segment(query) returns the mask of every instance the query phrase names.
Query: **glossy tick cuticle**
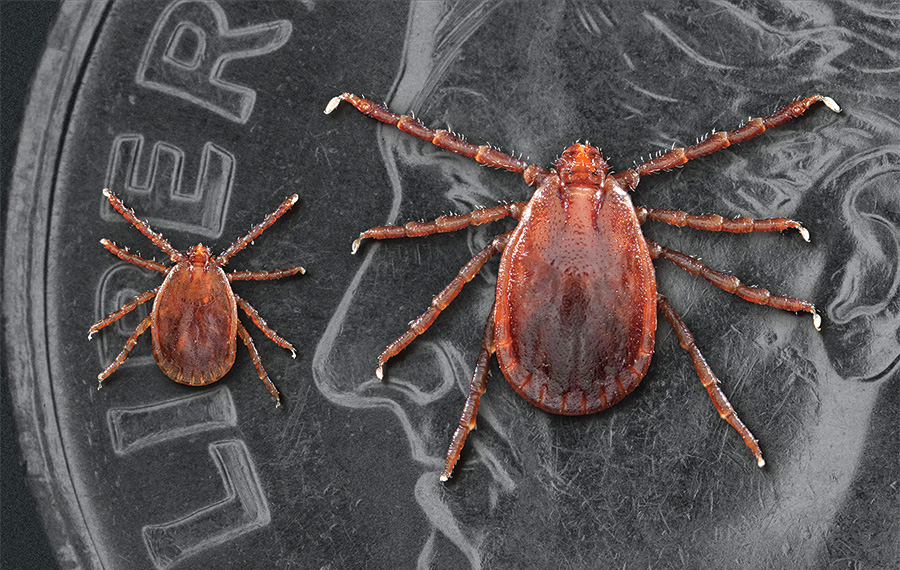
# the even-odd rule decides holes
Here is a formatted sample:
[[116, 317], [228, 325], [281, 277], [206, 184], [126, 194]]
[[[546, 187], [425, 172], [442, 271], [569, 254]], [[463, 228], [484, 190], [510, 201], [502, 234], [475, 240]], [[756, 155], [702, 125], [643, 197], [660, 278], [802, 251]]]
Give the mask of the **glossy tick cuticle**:
[[361, 233], [351, 246], [355, 254], [363, 240], [427, 236], [511, 217], [518, 221], [514, 229], [498, 236], [473, 257], [399, 338], [390, 344], [379, 357], [375, 375], [381, 380], [385, 363], [423, 333], [492, 256], [501, 253], [494, 304], [488, 317], [466, 403], [449, 447], [441, 480], [449, 480], [469, 432], [473, 429], [481, 397], [485, 392], [491, 354], [496, 354], [499, 366], [511, 386], [526, 400], [548, 412], [569, 415], [589, 414], [612, 406], [633, 390], [645, 376], [654, 350], [657, 310], [670, 323], [721, 417], [739, 433], [761, 467], [766, 465], [756, 439], [736, 414], [684, 322], [666, 298], [658, 292], [653, 262], [662, 259], [748, 301], [789, 311], [811, 313], [816, 330], [822, 321], [811, 302], [774, 295], [765, 289], [745, 285], [734, 276], [709, 268], [697, 259], [645, 239], [640, 226], [647, 220], [704, 230], [738, 233], [795, 230], [808, 242], [810, 233], [797, 221], [785, 218], [753, 219], [690, 214], [680, 211], [634, 207], [629, 194], [644, 176], [669, 169], [749, 139], [805, 113], [814, 102], [821, 102], [835, 113], [841, 110], [833, 99], [816, 94], [796, 101], [766, 117], [752, 118], [735, 130], [715, 133], [691, 146], [674, 148], [620, 173], [612, 173], [598, 149], [584, 143], [570, 146], [550, 169], [528, 164], [487, 145], [473, 145], [449, 131], [430, 129], [411, 116], [399, 115], [367, 99], [346, 92], [330, 100], [324, 112], [330, 115], [344, 100], [364, 114], [432, 144], [492, 166], [521, 174], [536, 190], [528, 201], [477, 209], [471, 213], [397, 226], [378, 226]]
[[199, 244], [192, 247], [186, 253], [175, 250], [163, 236], [153, 230], [108, 189], [104, 189], [103, 194], [117, 211], [170, 257], [174, 265], [168, 266], [136, 255], [104, 238], [99, 241], [112, 254], [129, 263], [164, 274], [165, 278], [161, 285], [141, 294], [92, 326], [88, 335], [89, 339], [99, 330], [115, 322], [143, 303], [154, 300], [151, 312], [136, 328], [117, 357], [98, 377], [98, 388], [124, 361], [142, 333], [150, 328], [154, 357], [161, 370], [171, 379], [180, 383], [197, 386], [216, 382], [229, 371], [235, 360], [237, 335], [246, 346], [260, 378], [280, 406], [280, 394], [267, 375], [251, 337], [238, 318], [237, 307], [241, 308], [267, 337], [296, 356], [293, 346], [277, 334], [250, 304], [232, 291], [231, 282], [242, 280], [271, 280], [305, 273], [305, 269], [299, 266], [270, 271], [239, 271], [226, 273], [222, 270], [231, 257], [243, 249], [292, 207], [299, 198], [296, 194], [284, 200], [276, 210], [218, 256], [214, 256], [206, 246]]

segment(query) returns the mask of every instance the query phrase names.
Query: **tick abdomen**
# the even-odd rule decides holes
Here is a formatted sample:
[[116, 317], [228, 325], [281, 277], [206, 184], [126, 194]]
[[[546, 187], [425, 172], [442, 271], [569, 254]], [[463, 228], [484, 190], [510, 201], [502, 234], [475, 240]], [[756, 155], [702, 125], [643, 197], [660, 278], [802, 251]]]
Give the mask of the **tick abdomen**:
[[158, 293], [153, 306], [154, 325], [152, 330], [153, 354], [159, 366], [169, 378], [181, 383], [193, 385], [204, 385], [217, 381], [232, 367], [235, 358], [237, 314], [236, 303], [230, 289], [230, 284], [223, 270], [212, 263], [205, 266], [194, 266], [185, 262], [174, 267], [165, 280]]
[[602, 190], [583, 184], [566, 186], [553, 176], [535, 193], [501, 260], [496, 297], [495, 338], [498, 360], [513, 388], [528, 401], [549, 412], [571, 415], [598, 411], [616, 403], [636, 387], [645, 374], [652, 354], [656, 324], [656, 287], [653, 266], [630, 200], [610, 178]]

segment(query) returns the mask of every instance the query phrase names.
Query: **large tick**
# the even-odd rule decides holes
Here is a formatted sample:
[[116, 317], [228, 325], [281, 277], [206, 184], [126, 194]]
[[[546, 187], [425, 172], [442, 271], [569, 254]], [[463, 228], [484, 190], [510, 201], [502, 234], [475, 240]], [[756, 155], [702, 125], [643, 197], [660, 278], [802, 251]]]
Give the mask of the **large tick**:
[[768, 290], [742, 284], [736, 277], [709, 268], [696, 259], [645, 239], [640, 226], [648, 219], [702, 230], [736, 232], [797, 230], [808, 242], [808, 232], [796, 221], [787, 218], [755, 219], [743, 217], [728, 220], [716, 215], [694, 215], [679, 211], [634, 207], [629, 195], [643, 176], [669, 169], [751, 138], [804, 113], [816, 101], [839, 113], [840, 108], [831, 98], [815, 95], [794, 102], [767, 117], [751, 119], [735, 130], [716, 133], [694, 145], [675, 149], [614, 175], [597, 148], [582, 143], [568, 147], [550, 170], [528, 164], [488, 146], [475, 146], [446, 130], [431, 130], [410, 116], [398, 115], [369, 100], [345, 93], [331, 100], [324, 112], [331, 113], [343, 99], [365, 114], [423, 140], [486, 164], [521, 174], [527, 184], [538, 187], [529, 201], [478, 209], [468, 214], [440, 217], [432, 221], [377, 227], [364, 231], [352, 245], [355, 253], [362, 239], [416, 237], [457, 230], [511, 216], [519, 221], [514, 229], [496, 237], [464, 266], [457, 276], [433, 300], [430, 307], [379, 356], [376, 374], [382, 379], [384, 364], [422, 334], [492, 256], [501, 252], [494, 304], [487, 322], [468, 397], [448, 452], [441, 480], [449, 479], [470, 430], [474, 429], [480, 399], [485, 391], [491, 353], [496, 353], [501, 370], [513, 388], [526, 400], [548, 412], [569, 415], [589, 414], [614, 405], [635, 388], [646, 374], [653, 353], [658, 308], [670, 323], [721, 417], [737, 430], [762, 467], [765, 463], [756, 439], [738, 417], [678, 313], [658, 290], [652, 260], [664, 259], [722, 289], [755, 303], [812, 314], [817, 330], [821, 321], [811, 302], [773, 295]]
[[165, 274], [162, 285], [141, 294], [91, 327], [88, 338], [101, 329], [116, 321], [143, 303], [155, 299], [150, 314], [139, 323], [116, 358], [98, 377], [99, 385], [123, 363], [143, 332], [150, 327], [154, 359], [162, 371], [175, 382], [196, 386], [209, 384], [218, 380], [228, 372], [235, 360], [237, 334], [246, 345], [259, 376], [276, 400], [276, 406], [280, 405], [279, 393], [267, 375], [251, 337], [238, 318], [237, 307], [241, 308], [272, 341], [296, 354], [291, 344], [279, 336], [249, 303], [234, 293], [231, 287], [231, 281], [278, 279], [306, 271], [300, 266], [271, 271], [240, 271], [225, 273], [222, 269], [231, 257], [243, 249], [293, 206], [298, 198], [296, 194], [284, 200], [276, 210], [218, 256], [213, 256], [208, 248], [201, 244], [193, 246], [185, 253], [175, 250], [163, 236], [153, 230], [106, 188], [103, 193], [116, 210], [169, 256], [174, 265], [169, 266], [135, 255], [105, 239], [100, 242], [114, 255], [137, 266]]

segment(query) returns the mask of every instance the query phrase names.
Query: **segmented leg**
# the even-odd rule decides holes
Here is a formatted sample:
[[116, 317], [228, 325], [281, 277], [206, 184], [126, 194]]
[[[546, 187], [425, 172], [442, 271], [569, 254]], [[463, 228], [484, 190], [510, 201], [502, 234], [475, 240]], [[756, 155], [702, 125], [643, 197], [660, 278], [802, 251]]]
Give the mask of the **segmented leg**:
[[296, 353], [292, 345], [287, 341], [278, 335], [249, 303], [236, 294], [233, 294], [238, 305], [251, 319], [256, 325], [267, 337], [280, 346], [292, 352], [292, 358], [296, 358]]
[[127, 208], [121, 200], [108, 189], [104, 189], [103, 193], [113, 207], [127, 220], [154, 243], [158, 247], [168, 255], [172, 261], [176, 263], [184, 258], [184, 255], [173, 248], [169, 242], [160, 234], [151, 229], [149, 225], [144, 221], [137, 218], [133, 210]]
[[140, 267], [163, 273], [168, 273], [169, 268], [162, 264], [153, 260], [148, 260], [127, 251], [127, 248], [121, 248], [114, 243], [104, 238], [100, 240], [101, 244], [109, 251], [121, 259]]
[[798, 222], [792, 219], [782, 218], [755, 219], [747, 217], [739, 217], [731, 219], [724, 218], [719, 215], [696, 215], [676, 210], [635, 207], [638, 220], [642, 224], [649, 219], [680, 227], [687, 226], [696, 229], [710, 231], [740, 233], [782, 231], [789, 229], [796, 229], [801, 235], [805, 241], [809, 242], [809, 232]]
[[278, 391], [269, 378], [263, 366], [258, 352], [246, 328], [238, 321], [237, 328], [238, 334], [246, 346], [250, 354], [252, 360], [257, 370], [259, 377], [276, 400], [276, 407], [280, 407], [280, 396]]
[[474, 159], [480, 163], [522, 174], [528, 184], [540, 184], [551, 172], [536, 165], [530, 165], [487, 145], [478, 146], [466, 142], [459, 136], [444, 129], [436, 130], [428, 128], [412, 116], [395, 114], [373, 101], [348, 93], [344, 93], [333, 98], [326, 107], [325, 114], [330, 114], [339, 104], [341, 100], [348, 102], [363, 114], [384, 123], [393, 125], [402, 131], [437, 146]]
[[135, 345], [139, 336], [151, 325], [152, 315], [147, 315], [139, 324], [127, 340], [122, 350], [113, 362], [102, 372], [98, 376], [98, 389], [102, 388], [102, 382], [118, 368], [126, 359], [130, 351]]
[[401, 226], [378, 226], [362, 232], [352, 245], [351, 253], [356, 254], [362, 240], [368, 238], [381, 240], [405, 237], [420, 237], [459, 230], [472, 225], [479, 225], [501, 219], [508, 216], [519, 219], [527, 201], [477, 209], [464, 215], [442, 216], [434, 220], [425, 222], [410, 222]]
[[216, 259], [216, 263], [221, 267], [227, 264], [230, 258], [248, 245], [265, 230], [292, 207], [298, 201], [298, 195], [294, 194], [283, 201], [275, 211], [267, 216], [264, 220], [252, 228], [246, 235], [235, 242], [221, 254]]
[[695, 258], [659, 245], [646, 239], [652, 259], [663, 258], [673, 263], [690, 274], [701, 277], [717, 287], [751, 302], [793, 312], [805, 311], [812, 315], [814, 327], [820, 331], [821, 318], [815, 309], [814, 305], [804, 300], [773, 295], [766, 289], [760, 287], [744, 285], [738, 278], [732, 275], [711, 269]]
[[95, 333], [101, 329], [116, 321], [134, 309], [141, 304], [155, 297], [160, 287], [156, 287], [137, 296], [131, 301], [124, 304], [120, 308], [91, 326], [89, 330], [88, 340], [90, 340]]
[[457, 462], [469, 432], [476, 429], [476, 419], [481, 397], [486, 392], [486, 383], [490, 367], [490, 358], [495, 350], [493, 337], [494, 333], [494, 308], [493, 305], [484, 330], [480, 352], [476, 364], [467, 399], [457, 427], [448, 450], [444, 470], [440, 477], [441, 481], [445, 482], [451, 477], [454, 467]]
[[782, 124], [805, 113], [813, 103], [820, 101], [835, 113], [842, 111], [837, 103], [829, 97], [818, 95], [813, 95], [803, 99], [795, 101], [769, 116], [761, 118], [752, 118], [738, 128], [727, 132], [716, 132], [694, 145], [676, 148], [632, 168], [613, 175], [618, 181], [631, 190], [637, 187], [641, 177], [680, 166], [690, 160], [704, 156], [762, 134], [766, 130]]
[[295, 266], [286, 269], [278, 270], [259, 271], [255, 272], [251, 271], [238, 271], [226, 274], [229, 281], [254, 280], [272, 280], [287, 277], [298, 273], [305, 274], [305, 269], [300, 266]]
[[694, 342], [694, 338], [680, 317], [668, 301], [663, 295], [657, 294], [657, 303], [661, 311], [672, 327], [682, 347], [689, 352], [694, 367], [703, 385], [707, 390], [720, 416], [732, 426], [741, 436], [746, 445], [751, 449], [755, 456], [759, 467], [763, 467], [765, 463], [756, 439], [740, 419], [719, 386], [719, 381]]
[[433, 299], [429, 308], [409, 325], [409, 329], [387, 347], [379, 357], [376, 375], [379, 379], [383, 379], [383, 366], [389, 359], [398, 354], [416, 338], [427, 330], [443, 310], [448, 306], [461, 290], [465, 283], [470, 282], [487, 261], [487, 260], [495, 254], [503, 251], [512, 232], [511, 231], [494, 238], [492, 242], [475, 255], [460, 271], [456, 277]]

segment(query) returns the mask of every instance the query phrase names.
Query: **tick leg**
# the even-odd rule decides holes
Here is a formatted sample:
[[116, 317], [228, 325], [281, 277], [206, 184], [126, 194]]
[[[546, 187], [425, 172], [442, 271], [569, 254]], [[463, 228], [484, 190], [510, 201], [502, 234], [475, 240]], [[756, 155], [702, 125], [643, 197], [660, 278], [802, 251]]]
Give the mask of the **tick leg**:
[[720, 416], [732, 426], [741, 436], [746, 445], [750, 448], [755, 456], [759, 467], [763, 467], [765, 463], [756, 439], [740, 419], [719, 386], [719, 381], [694, 342], [694, 338], [680, 317], [668, 301], [663, 295], [657, 294], [657, 303], [661, 311], [672, 327], [682, 347], [689, 352], [693, 365], [703, 385], [707, 390]]
[[348, 93], [344, 93], [333, 98], [326, 107], [325, 114], [330, 114], [339, 104], [341, 100], [348, 102], [362, 113], [381, 122], [396, 126], [399, 130], [442, 148], [474, 159], [480, 163], [522, 174], [528, 184], [538, 184], [550, 175], [549, 171], [535, 165], [530, 165], [487, 145], [474, 145], [466, 142], [459, 136], [446, 130], [434, 130], [424, 126], [419, 120], [407, 115], [398, 115], [370, 100]]
[[283, 201], [275, 211], [267, 216], [264, 220], [252, 228], [247, 235], [233, 243], [232, 245], [216, 258], [217, 264], [221, 267], [225, 265], [231, 257], [243, 249], [292, 207], [298, 199], [298, 195], [294, 194]]
[[792, 219], [782, 218], [755, 219], [747, 217], [740, 217], [728, 219], [718, 215], [695, 215], [676, 210], [635, 207], [638, 220], [642, 224], [649, 219], [680, 227], [687, 226], [696, 229], [710, 231], [740, 233], [782, 231], [789, 229], [796, 229], [801, 235], [805, 241], [809, 242], [809, 232], [798, 222]]
[[140, 267], [163, 273], [168, 273], [169, 268], [162, 264], [153, 260], [148, 260], [127, 251], [127, 248], [121, 248], [112, 242], [104, 238], [99, 241], [107, 250], [121, 259]]
[[117, 310], [98, 322], [91, 326], [89, 330], [88, 340], [90, 340], [95, 333], [101, 329], [116, 321], [126, 314], [133, 310], [141, 304], [155, 297], [160, 287], [156, 287], [137, 296], [131, 301], [123, 305]]
[[290, 276], [298, 273], [305, 274], [305, 269], [299, 265], [285, 269], [253, 272], [251, 271], [238, 271], [226, 274], [229, 281], [242, 280], [272, 280]]
[[729, 274], [711, 269], [695, 258], [646, 240], [652, 259], [663, 258], [673, 263], [690, 274], [701, 277], [717, 287], [751, 302], [793, 312], [805, 311], [812, 315], [814, 327], [820, 331], [821, 319], [813, 304], [801, 299], [773, 295], [766, 289], [760, 287], [744, 285], [737, 277]]
[[250, 354], [252, 360], [257, 370], [259, 377], [276, 400], [276, 407], [280, 407], [280, 396], [278, 391], [269, 378], [263, 366], [258, 352], [246, 328], [238, 321], [237, 328], [238, 334], [246, 346]]
[[139, 324], [127, 340], [122, 350], [116, 358], [103, 372], [98, 375], [98, 389], [102, 388], [102, 382], [118, 368], [126, 359], [130, 351], [135, 345], [139, 336], [150, 326], [152, 319], [152, 315], [147, 315]]
[[267, 337], [280, 346], [292, 352], [292, 358], [296, 358], [296, 353], [292, 345], [287, 341], [278, 335], [267, 323], [251, 305], [236, 294], [233, 294], [238, 305], [251, 319], [256, 325]]
[[157, 246], [168, 255], [172, 261], [176, 263], [184, 258], [183, 254], [174, 249], [164, 237], [160, 234], [151, 229], [147, 222], [137, 218], [133, 210], [126, 208], [123, 202], [108, 189], [104, 189], [103, 193], [107, 198], [112, 206], [127, 220], [131, 223]]
[[821, 101], [834, 112], [841, 112], [840, 108], [832, 98], [816, 94], [793, 102], [769, 116], [761, 118], [752, 118], [738, 128], [727, 132], [716, 132], [694, 145], [676, 148], [632, 168], [613, 175], [622, 184], [632, 190], [637, 187], [641, 177], [680, 166], [690, 160], [704, 156], [762, 134], [766, 130], [782, 124], [805, 113], [813, 103]]
[[494, 238], [492, 242], [475, 255], [460, 271], [456, 277], [433, 299], [429, 308], [421, 315], [411, 323], [409, 329], [387, 347], [379, 357], [376, 375], [379, 379], [383, 379], [383, 366], [389, 359], [398, 354], [418, 336], [427, 330], [443, 310], [448, 306], [461, 290], [465, 283], [470, 282], [487, 261], [487, 260], [495, 254], [503, 251], [512, 232], [511, 231]]
[[483, 335], [481, 350], [478, 357], [470, 386], [470, 390], [461, 416], [447, 453], [444, 472], [440, 475], [440, 480], [445, 482], [451, 477], [454, 467], [457, 462], [469, 432], [476, 429], [476, 418], [481, 397], [486, 392], [486, 383], [490, 367], [490, 358], [495, 350], [493, 337], [494, 333], [494, 308], [492, 307]]
[[508, 216], [519, 219], [527, 202], [519, 202], [478, 209], [464, 215], [442, 216], [434, 220], [425, 222], [410, 222], [401, 226], [378, 226], [362, 232], [352, 245], [351, 253], [356, 254], [362, 240], [367, 238], [376, 239], [389, 239], [407, 237], [420, 237], [459, 230], [472, 225], [479, 225], [501, 219]]

